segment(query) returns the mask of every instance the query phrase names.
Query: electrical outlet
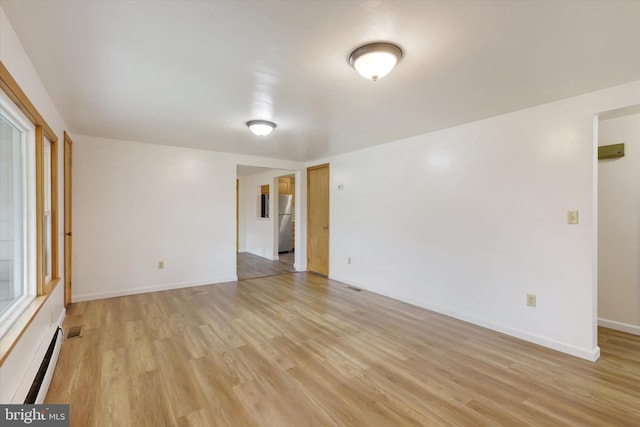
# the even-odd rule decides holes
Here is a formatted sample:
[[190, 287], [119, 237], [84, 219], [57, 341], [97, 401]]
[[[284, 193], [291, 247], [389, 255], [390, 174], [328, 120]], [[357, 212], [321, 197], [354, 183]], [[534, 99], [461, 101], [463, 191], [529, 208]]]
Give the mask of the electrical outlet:
[[573, 210], [571, 211], [567, 211], [567, 223], [570, 224], [578, 224], [579, 222], [579, 214], [577, 210]]
[[534, 294], [527, 294], [527, 306], [534, 307], [536, 307], [536, 295]]
[[158, 269], [163, 269], [164, 267], [164, 261], [160, 260], [162, 261], [158, 261]]
[[347, 264], [351, 265], [352, 262], [351, 257], [348, 257], [347, 260]]

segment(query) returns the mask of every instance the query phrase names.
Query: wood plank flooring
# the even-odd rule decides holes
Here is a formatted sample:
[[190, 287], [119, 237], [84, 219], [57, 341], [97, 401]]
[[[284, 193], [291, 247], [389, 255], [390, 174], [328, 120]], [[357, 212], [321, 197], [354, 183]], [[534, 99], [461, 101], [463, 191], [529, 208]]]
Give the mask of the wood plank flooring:
[[65, 340], [46, 403], [70, 403], [71, 426], [491, 426], [640, 426], [640, 338], [606, 329], [600, 331], [602, 358], [595, 364], [365, 291], [358, 292], [319, 276], [297, 273], [252, 280], [71, 304], [64, 327], [84, 325], [83, 337]]
[[295, 272], [293, 265], [293, 252], [280, 254], [280, 259], [274, 261], [246, 252], [237, 253], [237, 275], [239, 280], [244, 280], [253, 278], [257, 278]]

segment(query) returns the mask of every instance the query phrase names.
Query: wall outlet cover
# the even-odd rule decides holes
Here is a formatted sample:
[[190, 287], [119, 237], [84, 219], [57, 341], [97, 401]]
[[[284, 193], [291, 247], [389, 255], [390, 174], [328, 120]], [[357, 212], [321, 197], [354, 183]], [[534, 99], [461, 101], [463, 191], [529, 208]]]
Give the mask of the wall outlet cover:
[[527, 294], [527, 306], [532, 307], [536, 307], [536, 295], [534, 294]]
[[576, 210], [569, 210], [571, 211], [567, 211], [567, 223], [570, 224], [578, 224], [579, 222], [579, 212]]

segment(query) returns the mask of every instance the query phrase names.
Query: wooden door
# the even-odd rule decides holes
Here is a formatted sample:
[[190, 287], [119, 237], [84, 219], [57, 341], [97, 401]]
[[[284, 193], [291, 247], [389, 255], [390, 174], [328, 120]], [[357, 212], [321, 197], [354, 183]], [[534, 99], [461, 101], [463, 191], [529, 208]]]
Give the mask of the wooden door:
[[64, 133], [64, 240], [65, 262], [65, 271], [64, 275], [65, 279], [64, 288], [64, 304], [65, 308], [71, 303], [72, 297], [72, 206], [72, 141], [66, 131]]
[[307, 193], [308, 199], [307, 214], [308, 218], [307, 239], [307, 270], [316, 273], [326, 276], [329, 274], [329, 164], [318, 165], [307, 169]]

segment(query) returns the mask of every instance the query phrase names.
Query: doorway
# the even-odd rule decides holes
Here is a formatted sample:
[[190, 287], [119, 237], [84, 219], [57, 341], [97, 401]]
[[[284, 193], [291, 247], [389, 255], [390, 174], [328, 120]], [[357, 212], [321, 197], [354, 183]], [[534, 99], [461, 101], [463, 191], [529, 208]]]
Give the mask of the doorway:
[[295, 207], [296, 203], [295, 184], [295, 174], [278, 177], [278, 228], [277, 232], [278, 238], [278, 261], [292, 267], [294, 265], [295, 251]]
[[307, 168], [307, 271], [325, 276], [329, 276], [329, 163]]
[[598, 120], [598, 205], [597, 209], [598, 227], [598, 325], [624, 332], [640, 335], [640, 270], [637, 266], [637, 261], [640, 256], [640, 197], [640, 106], [633, 106], [599, 114]]
[[237, 170], [236, 220], [237, 228], [237, 275], [239, 280], [296, 272], [295, 257], [301, 255], [295, 252], [296, 242], [296, 211], [300, 211], [297, 205], [296, 182], [300, 172], [290, 170], [238, 165]]

